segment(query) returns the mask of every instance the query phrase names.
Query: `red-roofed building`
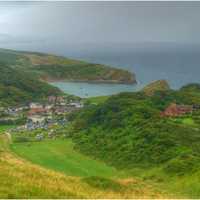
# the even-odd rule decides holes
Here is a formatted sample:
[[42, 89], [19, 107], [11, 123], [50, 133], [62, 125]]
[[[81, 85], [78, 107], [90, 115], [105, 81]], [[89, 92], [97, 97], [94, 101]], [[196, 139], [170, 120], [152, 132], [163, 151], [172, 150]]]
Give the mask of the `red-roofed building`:
[[164, 117], [174, 117], [183, 115], [187, 113], [191, 113], [193, 110], [193, 106], [187, 105], [178, 105], [175, 103], [171, 103], [162, 113], [161, 111], [161, 116]]
[[28, 113], [29, 116], [32, 115], [44, 114], [47, 113], [48, 110], [44, 108], [32, 108]]

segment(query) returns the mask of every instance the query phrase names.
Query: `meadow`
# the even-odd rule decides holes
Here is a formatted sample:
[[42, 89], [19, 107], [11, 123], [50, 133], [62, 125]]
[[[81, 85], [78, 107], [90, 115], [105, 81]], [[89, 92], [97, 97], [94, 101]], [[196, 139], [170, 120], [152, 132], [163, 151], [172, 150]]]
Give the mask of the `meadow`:
[[[5, 133], [0, 135], [0, 182], [3, 183], [0, 188], [0, 197], [5, 198], [89, 198], [191, 198], [199, 199], [200, 195], [200, 159], [199, 155], [200, 151], [199, 141], [200, 137], [200, 107], [198, 107], [200, 100], [199, 92], [200, 90], [200, 85], [193, 84], [184, 87], [177, 91], [168, 90], [156, 93], [152, 96], [148, 96], [142, 92], [132, 93], [123, 93], [106, 98], [106, 97], [89, 99], [88, 105], [81, 111], [69, 115], [69, 123], [67, 127], [55, 129], [55, 137], [48, 137], [48, 131], [40, 130], [28, 132], [13, 132], [11, 145]], [[181, 105], [192, 105], [196, 107], [193, 111], [180, 116], [172, 117], [164, 117], [159, 114], [174, 101]], [[37, 140], [36, 135], [43, 131], [44, 138], [41, 140]], [[1, 127], [2, 131], [7, 127]]]
[[[83, 157], [79, 154], [71, 151], [71, 143], [69, 140], [67, 147], [69, 155], [73, 155], [77, 158], [72, 159], [70, 164], [68, 159], [68, 163], [71, 167], [79, 161], [75, 160], [80, 158], [80, 162], [84, 167], [75, 169], [74, 169], [69, 173], [74, 174], [77, 176], [70, 176], [60, 172], [56, 172], [56, 170], [52, 170], [47, 168], [33, 163], [17, 155], [10, 150], [10, 142], [6, 134], [0, 134], [0, 141], [0, 198], [6, 199], [17, 198], [22, 199], [29, 198], [27, 199], [44, 198], [84, 198], [148, 198], [159, 198], [164, 197], [164, 194], [139, 179], [133, 179], [109, 178], [94, 176], [84, 177], [87, 173], [83, 170], [86, 166], [90, 169], [93, 167], [101, 168], [102, 170], [91, 171], [91, 173], [106, 173], [108, 177], [113, 173], [111, 168], [107, 167], [95, 161], [86, 160], [84, 165]], [[52, 141], [56, 144], [47, 142], [46, 146], [54, 146], [47, 148], [53, 150], [56, 145], [63, 143], [60, 141]], [[59, 164], [59, 154], [57, 151], [52, 157], [56, 160], [57, 164], [63, 165], [62, 160]], [[51, 163], [53, 169], [53, 164], [47, 159], [52, 154], [46, 151], [43, 153], [48, 155], [44, 158], [46, 163]], [[46, 148], [39, 147], [39, 149], [34, 149], [36, 153]], [[65, 172], [70, 171], [66, 166]], [[91, 162], [91, 168], [87, 165]], [[41, 142], [41, 146], [45, 144]], [[80, 174], [80, 176], [76, 175]]]
[[67, 175], [84, 177], [89, 176], [94, 176], [113, 177], [123, 175], [119, 172], [113, 167], [111, 167], [100, 161], [95, 160], [88, 157], [80, 153], [73, 148], [74, 146], [71, 139], [57, 139], [55, 140], [45, 140], [40, 142], [18, 143], [13, 143], [11, 146], [11, 150], [15, 152], [18, 155], [34, 163], [47, 168], [64, 173]]
[[4, 133], [5, 131], [16, 126], [12, 125], [0, 125], [0, 134]]

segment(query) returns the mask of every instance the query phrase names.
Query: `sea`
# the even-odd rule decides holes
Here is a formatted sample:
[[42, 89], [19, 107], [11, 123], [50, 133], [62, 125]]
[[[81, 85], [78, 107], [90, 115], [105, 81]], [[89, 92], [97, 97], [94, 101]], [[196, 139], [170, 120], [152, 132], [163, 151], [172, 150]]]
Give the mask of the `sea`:
[[121, 48], [112, 49], [114, 48], [101, 49], [90, 51], [85, 51], [76, 55], [72, 55], [73, 58], [83, 60], [94, 63], [99, 63], [108, 65], [124, 69], [129, 71], [135, 73], [137, 82], [137, 84], [130, 85], [120, 84], [99, 84], [63, 82], [57, 82], [53, 84], [58, 87], [62, 90], [67, 93], [76, 95], [82, 97], [90, 97], [99, 96], [110, 95], [122, 92], [131, 91], [137, 91], [141, 89], [146, 85], [153, 81], [163, 79], [167, 80], [169, 84], [172, 89], [178, 89], [183, 86], [190, 83], [200, 83], [200, 46], [196, 45], [164, 45], [164, 47], [159, 45], [140, 46], [141, 45], [134, 48]]
[[163, 79], [167, 80], [172, 89], [178, 89], [183, 86], [190, 83], [200, 83], [200, 44], [179, 44], [175, 42], [159, 43], [110, 44], [103, 44], [99, 45], [93, 44], [85, 44], [81, 46], [80, 45], [56, 43], [52, 44], [48, 42], [46, 46], [33, 43], [26, 45], [18, 44], [20, 45], [10, 48], [14, 49], [32, 51], [36, 51], [64, 56], [70, 58], [82, 60], [93, 63], [105, 64], [110, 66], [124, 69], [136, 74], [137, 84], [130, 85], [120, 84], [76, 83], [78, 82], [59, 82], [51, 83], [67, 93], [86, 98], [91, 97], [110, 95], [122, 92], [132, 92], [140, 90], [146, 85], [153, 81]]

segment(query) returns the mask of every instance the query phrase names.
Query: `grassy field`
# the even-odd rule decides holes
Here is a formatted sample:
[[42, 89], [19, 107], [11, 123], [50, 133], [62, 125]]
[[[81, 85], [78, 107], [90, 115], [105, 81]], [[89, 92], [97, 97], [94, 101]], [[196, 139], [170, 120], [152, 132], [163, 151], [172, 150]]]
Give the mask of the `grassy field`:
[[75, 176], [85, 177], [86, 176], [96, 176], [113, 177], [123, 175], [113, 168], [108, 166], [100, 161], [96, 161], [85, 156], [79, 153], [73, 149], [73, 144], [70, 139], [59, 139], [55, 140], [48, 140], [40, 142], [24, 143], [13, 143], [10, 148], [18, 155], [34, 163], [42, 166], [47, 168], [62, 172], [68, 175]]
[[[165, 196], [153, 187], [140, 180], [134, 179], [115, 179], [101, 178], [96, 176], [88, 177], [67, 176], [67, 175], [34, 164], [19, 157], [11, 152], [9, 148], [9, 142], [7, 136], [1, 133], [0, 138], [0, 198], [6, 199], [9, 198], [21, 198], [19, 199], [33, 198], [100, 198], [160, 198]], [[35, 152], [40, 152], [41, 148], [35, 150]], [[68, 140], [69, 144], [70, 147], [70, 142]], [[51, 156], [55, 159], [56, 157]], [[83, 158], [77, 157], [78, 158], [82, 159]], [[95, 167], [93, 163], [93, 167]]]
[[0, 125], [0, 134], [4, 133], [5, 131], [11, 128], [14, 128], [16, 126], [12, 125]]
[[110, 96], [100, 96], [96, 97], [91, 97], [84, 100], [86, 101], [84, 102], [89, 103], [97, 105], [105, 102], [109, 97]]
[[[133, 198], [137, 197], [142, 198], [166, 197], [171, 198], [196, 198], [200, 196], [199, 185], [200, 172], [190, 175], [184, 176], [176, 176], [170, 177], [158, 168], [150, 169], [133, 169], [125, 174], [113, 168], [108, 166], [101, 162], [93, 160], [79, 153], [73, 149], [73, 144], [70, 139], [64, 140], [60, 139], [56, 140], [47, 140], [42, 142], [22, 143], [15, 143], [10, 145], [6, 135], [0, 134], [0, 182], [3, 183], [0, 187], [0, 198], [87, 198]], [[10, 151], [10, 146], [12, 151]]]
[[188, 118], [183, 119], [182, 123], [186, 125], [191, 125], [191, 126], [195, 125], [194, 120], [193, 119], [188, 117]]
[[179, 124], [180, 124], [188, 126], [196, 126], [196, 125], [193, 119], [191, 118], [193, 117], [185, 117], [183, 118], [171, 118], [170, 120]]

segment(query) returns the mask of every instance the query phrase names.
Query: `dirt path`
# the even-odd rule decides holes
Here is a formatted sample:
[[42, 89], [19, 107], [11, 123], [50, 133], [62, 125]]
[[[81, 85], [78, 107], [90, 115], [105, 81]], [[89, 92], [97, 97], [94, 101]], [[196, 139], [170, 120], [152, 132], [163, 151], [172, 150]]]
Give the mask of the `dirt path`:
[[13, 142], [12, 141], [12, 137], [10, 133], [9, 132], [5, 132], [5, 134], [7, 137], [9, 143]]

